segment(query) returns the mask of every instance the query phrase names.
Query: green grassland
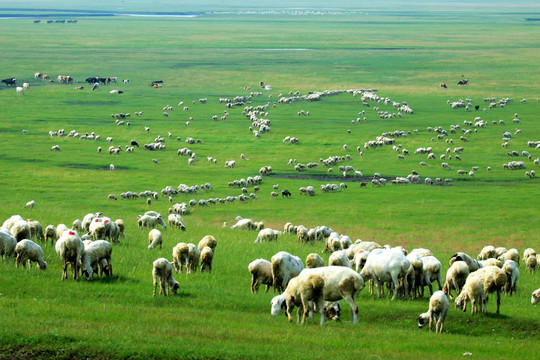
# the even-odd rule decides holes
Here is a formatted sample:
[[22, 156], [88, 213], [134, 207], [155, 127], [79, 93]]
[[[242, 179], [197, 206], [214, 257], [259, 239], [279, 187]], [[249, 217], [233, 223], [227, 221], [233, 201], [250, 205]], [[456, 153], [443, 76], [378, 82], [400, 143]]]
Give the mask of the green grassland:
[[[539, 180], [526, 178], [525, 171], [540, 169], [525, 157], [508, 158], [507, 151], [529, 151], [534, 159], [540, 157], [540, 151], [527, 146], [527, 141], [540, 141], [539, 22], [525, 20], [535, 17], [536, 5], [521, 1], [514, 9], [504, 5], [487, 8], [468, 6], [448, 12], [429, 7], [369, 8], [369, 14], [346, 4], [346, 11], [321, 15], [267, 14], [209, 14], [192, 18], [106, 16], [78, 18], [77, 24], [35, 23], [30, 18], [0, 19], [1, 39], [0, 78], [16, 77], [19, 85], [27, 81], [31, 88], [21, 97], [10, 87], [0, 84], [0, 183], [1, 195], [0, 220], [16, 214], [48, 224], [70, 223], [96, 210], [126, 223], [126, 236], [113, 250], [114, 277], [61, 282], [61, 263], [50, 244], [42, 244], [48, 271], [15, 269], [14, 259], [0, 263], [0, 358], [233, 358], [266, 359], [351, 358], [454, 359], [469, 351], [477, 359], [511, 358], [536, 359], [540, 350], [540, 312], [530, 304], [530, 293], [540, 286], [540, 280], [521, 265], [517, 296], [502, 296], [501, 314], [495, 314], [495, 296], [488, 303], [488, 317], [450, 310], [442, 336], [417, 328], [417, 315], [428, 310], [428, 299], [396, 300], [373, 298], [365, 288], [358, 298], [360, 324], [349, 325], [350, 309], [343, 303], [343, 322], [319, 326], [316, 318], [303, 326], [270, 316], [271, 293], [250, 294], [248, 263], [283, 250], [304, 258], [313, 251], [322, 254], [324, 243], [300, 244], [294, 235], [281, 235], [276, 243], [253, 244], [257, 233], [223, 228], [224, 221], [231, 225], [237, 215], [264, 222], [266, 227], [280, 230], [287, 221], [310, 228], [322, 224], [351, 237], [386, 244], [430, 248], [441, 261], [446, 272], [449, 257], [458, 250], [475, 256], [484, 245], [540, 249]], [[163, 249], [147, 250], [147, 232], [137, 229], [136, 216], [152, 209], [166, 215], [171, 204], [163, 196], [149, 207], [144, 199], [110, 201], [106, 195], [129, 191], [160, 190], [168, 185], [212, 183], [212, 190], [190, 195], [176, 195], [173, 202], [237, 196], [241, 189], [227, 187], [229, 181], [255, 175], [263, 165], [271, 165], [274, 171], [265, 177], [255, 200], [190, 208], [184, 219], [187, 230], [166, 229]], [[151, 262], [160, 256], [172, 259], [172, 247], [179, 242], [197, 242], [208, 233], [218, 238], [213, 273], [175, 274], [181, 288], [176, 296], [152, 298]], [[315, 101], [273, 105], [280, 93], [377, 88], [379, 96], [410, 104], [415, 114], [382, 120], [373, 108], [396, 113], [391, 104], [362, 105], [362, 100], [345, 92]], [[217, 100], [248, 94], [257, 91], [250, 106], [270, 104], [267, 118], [271, 120], [271, 131], [255, 138], [248, 129], [251, 124], [241, 107], [229, 109]], [[360, 188], [360, 184], [377, 172], [389, 179], [410, 174], [415, 169], [423, 177], [454, 179], [452, 184], [427, 186], [423, 184]], [[355, 149], [385, 132], [400, 130], [412, 133], [395, 141], [411, 152], [399, 161], [391, 146], [364, 150], [361, 157]], [[479, 116], [489, 124], [460, 140], [461, 132], [449, 135], [454, 145], [438, 139], [427, 127], [460, 125]], [[166, 137], [166, 151], [153, 152], [135, 148], [134, 153], [108, 154], [106, 137], [113, 137], [112, 145], [125, 147], [134, 138], [142, 145], [160, 135]], [[353, 158], [336, 164], [331, 174], [322, 166], [299, 173], [286, 163], [292, 158], [304, 164], [347, 154]], [[130, 85], [103, 85], [95, 92], [83, 80], [90, 76], [112, 76], [130, 80]], [[84, 133], [94, 131], [102, 137], [99, 142], [68, 137], [50, 138], [47, 132], [62, 129]], [[452, 170], [443, 170], [438, 156], [457, 145], [465, 147], [461, 161], [446, 159]], [[451, 109], [447, 102], [470, 98], [481, 110]], [[343, 178], [338, 165], [353, 165], [366, 179]], [[488, 109], [485, 97], [513, 98], [505, 108]], [[333, 193], [320, 193], [320, 184], [346, 182], [349, 188]], [[110, 114], [131, 112], [130, 126], [116, 126]], [[197, 154], [193, 167], [175, 151], [187, 146]], [[525, 161], [527, 170], [503, 170], [503, 163], [513, 160]], [[292, 198], [270, 197], [273, 184], [292, 192]], [[432, 146], [436, 161], [414, 153], [415, 148]], [[71, 75], [79, 84], [61, 85], [55, 80], [58, 75]], [[312, 185], [317, 191], [314, 197], [301, 196], [298, 188]], [[516, 132], [506, 149], [501, 147], [503, 131]], [[34, 71], [48, 74], [55, 83], [33, 80]], [[478, 165], [475, 177], [457, 175], [457, 169], [469, 170]], [[283, 143], [284, 136], [298, 136], [300, 144]], [[148, 85], [152, 80], [164, 80], [163, 88], [154, 89]], [[212, 115], [222, 116], [226, 110], [230, 114], [225, 121], [212, 121]], [[235, 169], [224, 169], [225, 160], [237, 160]], [[272, 85], [272, 91], [259, 90], [259, 81]], [[202, 141], [190, 146], [183, 141], [188, 136]], [[34, 209], [23, 208], [29, 199], [37, 201]], [[367, 121], [353, 122], [364, 109]], [[170, 118], [162, 115], [165, 105], [171, 105]], [[455, 85], [463, 77], [470, 79], [467, 86]], [[124, 90], [124, 94], [109, 94], [110, 89]], [[310, 111], [310, 116], [297, 116], [300, 110]], [[62, 152], [48, 150], [58, 143]], [[216, 165], [205, 160], [210, 156], [218, 160]], [[511, 122], [517, 112], [521, 124]], [[502, 119], [507, 125], [491, 125]]]

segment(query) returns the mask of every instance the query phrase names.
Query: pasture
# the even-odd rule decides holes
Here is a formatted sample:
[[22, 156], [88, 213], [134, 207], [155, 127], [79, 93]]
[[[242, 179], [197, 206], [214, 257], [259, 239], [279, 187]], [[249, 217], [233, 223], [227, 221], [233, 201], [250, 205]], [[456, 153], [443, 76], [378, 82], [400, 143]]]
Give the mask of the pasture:
[[[342, 322], [328, 322], [321, 328], [317, 316], [303, 326], [269, 314], [273, 292], [252, 294], [247, 266], [254, 258], [269, 258], [282, 249], [303, 259], [313, 251], [328, 259], [323, 242], [300, 244], [295, 235], [281, 234], [276, 242], [253, 244], [258, 232], [230, 229], [236, 215], [264, 222], [265, 227], [280, 230], [287, 221], [310, 228], [323, 224], [344, 235], [384, 245], [429, 248], [443, 264], [443, 281], [451, 254], [462, 250], [475, 258], [484, 245], [540, 251], [539, 180], [524, 174], [540, 167], [533, 162], [540, 154], [528, 141], [540, 141], [540, 73], [538, 69], [540, 22], [530, 20], [538, 5], [523, 2], [514, 10], [496, 2], [492, 8], [470, 6], [458, 11], [399, 7], [399, 11], [371, 6], [368, 13], [350, 7], [321, 14], [297, 12], [214, 13], [190, 18], [107, 16], [79, 17], [77, 23], [34, 23], [32, 18], [0, 19], [1, 39], [0, 78], [17, 78], [17, 86], [31, 85], [21, 96], [13, 86], [0, 85], [1, 221], [15, 214], [47, 224], [70, 224], [86, 214], [100, 211], [112, 219], [124, 219], [126, 236], [113, 249], [114, 277], [61, 281], [61, 262], [51, 244], [42, 244], [47, 271], [15, 269], [15, 260], [0, 261], [0, 358], [212, 358], [273, 359], [348, 358], [453, 359], [469, 352], [477, 359], [509, 358], [536, 359], [540, 350], [540, 309], [530, 304], [531, 291], [540, 287], [539, 274], [530, 274], [522, 263], [517, 295], [502, 297], [500, 314], [495, 314], [495, 294], [488, 303], [488, 315], [463, 313], [451, 306], [442, 336], [417, 327], [418, 315], [428, 310], [428, 298], [405, 300], [375, 299], [366, 288], [358, 295], [359, 324], [349, 324], [350, 308], [342, 301]], [[197, 243], [207, 233], [218, 239], [212, 273], [173, 274], [181, 286], [177, 295], [152, 297], [152, 262], [160, 256], [172, 260], [172, 248], [179, 242]], [[186, 231], [169, 228], [163, 231], [163, 249], [148, 250], [148, 231], [137, 229], [136, 216], [152, 209], [165, 215], [174, 203], [241, 195], [241, 188], [227, 186], [233, 180], [256, 176], [262, 166], [271, 166], [273, 171], [263, 177], [256, 199], [190, 207], [183, 217]], [[267, 105], [259, 118], [269, 119], [271, 130], [254, 137], [243, 108]], [[159, 191], [167, 186], [207, 184], [213, 189], [174, 196], [172, 204]], [[278, 102], [279, 98], [327, 90], [337, 91], [316, 101]], [[144, 199], [122, 199], [120, 193], [147, 190], [161, 194], [149, 207]], [[89, 76], [118, 77], [119, 84], [102, 85], [95, 91], [84, 80]], [[353, 96], [351, 89], [375, 89], [378, 97], [392, 99], [388, 104]], [[60, 130], [100, 134], [100, 141], [48, 134]], [[363, 147], [384, 133], [401, 146]], [[411, 174], [416, 169], [422, 183], [391, 185], [391, 180]], [[164, 136], [165, 151], [147, 151], [142, 147]], [[246, 104], [230, 108], [218, 99], [244, 96]], [[129, 125], [117, 126], [111, 114], [130, 113]], [[197, 154], [193, 165], [176, 151], [185, 146]], [[399, 115], [391, 101], [408, 104], [415, 113]], [[320, 185], [347, 183], [347, 189], [322, 193]], [[274, 184], [293, 193], [290, 198], [270, 196]], [[288, 159], [319, 166], [296, 172]], [[502, 167], [510, 161], [523, 161], [527, 169], [509, 170]], [[449, 103], [470, 98], [471, 107], [452, 109]], [[339, 166], [351, 165], [363, 176], [344, 175]], [[387, 186], [371, 186], [375, 172], [388, 180]], [[420, 147], [432, 147], [435, 159], [413, 152]], [[319, 161], [333, 156], [345, 157], [327, 168]], [[77, 83], [58, 84], [57, 75], [71, 75]], [[314, 186], [315, 196], [300, 195], [299, 187]], [[440, 139], [427, 128], [441, 127], [449, 133]], [[133, 139], [142, 146], [131, 153], [124, 151]], [[479, 117], [487, 124], [483, 128], [466, 125]], [[33, 78], [36, 72], [49, 75], [53, 83]], [[501, 147], [504, 131], [512, 134], [507, 148]], [[503, 98], [513, 99], [505, 106], [488, 107]], [[108, 154], [109, 145], [123, 148], [119, 155]], [[282, 142], [286, 136], [298, 137], [299, 144]], [[460, 160], [455, 159], [454, 147], [464, 147]], [[154, 80], [163, 80], [162, 88], [148, 86]], [[444, 181], [426, 186], [425, 177]], [[229, 159], [237, 162], [234, 168], [223, 167]], [[186, 138], [200, 139], [200, 143], [186, 144]], [[468, 86], [455, 85], [466, 77]], [[391, 137], [398, 130], [408, 136]], [[23, 207], [35, 199], [35, 208]], [[262, 80], [271, 90], [259, 87]], [[451, 125], [461, 126], [452, 134]], [[49, 150], [57, 144], [62, 151]]]

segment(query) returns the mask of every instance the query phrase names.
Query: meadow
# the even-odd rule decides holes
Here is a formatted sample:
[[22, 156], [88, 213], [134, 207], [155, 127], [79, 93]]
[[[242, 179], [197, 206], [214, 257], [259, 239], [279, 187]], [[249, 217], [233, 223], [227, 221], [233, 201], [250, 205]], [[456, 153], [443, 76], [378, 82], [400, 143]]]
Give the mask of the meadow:
[[[495, 295], [490, 298], [487, 316], [460, 312], [451, 306], [442, 336], [417, 327], [417, 316], [428, 308], [428, 298], [405, 300], [375, 299], [365, 288], [358, 297], [359, 324], [349, 324], [350, 308], [343, 302], [343, 321], [319, 326], [317, 317], [303, 326], [269, 314], [273, 291], [250, 294], [248, 263], [285, 250], [304, 259], [312, 251], [323, 255], [324, 243], [300, 244], [294, 235], [281, 235], [277, 242], [254, 244], [256, 232], [229, 229], [237, 215], [263, 222], [266, 227], [281, 230], [286, 221], [311, 227], [325, 225], [352, 238], [397, 246], [430, 248], [446, 270], [451, 254], [463, 250], [475, 258], [485, 244], [540, 251], [539, 180], [527, 178], [524, 172], [540, 168], [525, 157], [508, 157], [507, 151], [528, 151], [533, 159], [540, 157], [540, 150], [526, 146], [528, 141], [540, 141], [540, 114], [539, 27], [536, 5], [524, 2], [512, 7], [464, 7], [460, 9], [382, 8], [371, 6], [368, 12], [350, 8], [318, 14], [289, 11], [284, 13], [231, 11], [187, 18], [112, 16], [79, 17], [77, 23], [48, 24], [45, 16], [38, 25], [30, 18], [1, 19], [0, 58], [0, 76], [31, 84], [23, 96], [0, 83], [1, 221], [15, 214], [49, 224], [70, 223], [96, 211], [126, 222], [126, 237], [113, 250], [114, 277], [61, 281], [61, 263], [51, 244], [42, 244], [48, 271], [15, 269], [14, 259], [0, 262], [0, 358], [208, 358], [277, 359], [348, 358], [453, 359], [469, 352], [477, 359], [536, 359], [540, 350], [540, 309], [530, 304], [531, 291], [540, 287], [539, 278], [522, 267], [516, 296], [502, 296], [501, 313], [495, 315]], [[212, 190], [189, 195], [175, 195], [174, 202], [240, 195], [240, 189], [227, 186], [230, 181], [257, 175], [260, 168], [269, 164], [274, 170], [264, 178], [256, 200], [194, 207], [183, 217], [187, 230], [165, 229], [163, 249], [148, 250], [147, 231], [137, 229], [136, 216], [152, 209], [166, 215], [171, 204], [164, 196], [148, 205], [144, 199], [120, 200], [121, 192], [160, 191], [163, 187], [212, 183]], [[172, 260], [171, 249], [179, 242], [197, 242], [208, 233], [218, 240], [212, 273], [174, 274], [181, 286], [178, 295], [152, 298], [152, 261], [162, 256]], [[276, 103], [282, 93], [377, 88], [378, 96], [409, 104], [415, 114], [382, 119], [373, 108], [397, 113], [392, 104], [367, 102], [344, 92], [311, 102]], [[218, 99], [246, 96], [255, 91], [249, 106], [270, 104], [267, 110], [272, 130], [256, 138], [248, 128], [252, 124], [239, 107], [228, 108]], [[421, 184], [360, 187], [360, 181], [369, 181], [376, 171], [388, 179], [407, 176], [415, 169], [422, 178], [452, 178], [451, 184]], [[383, 133], [397, 130], [411, 133], [395, 140], [410, 152], [400, 161], [391, 146], [365, 150], [362, 145]], [[459, 140], [460, 132], [439, 140], [427, 127], [461, 125], [480, 116], [488, 125]], [[141, 144], [153, 142], [158, 135], [165, 136], [166, 151], [136, 151], [115, 156], [105, 152], [109, 145], [125, 147], [133, 138]], [[352, 157], [333, 166], [333, 173], [322, 165], [299, 173], [286, 163], [292, 158], [304, 164], [347, 154]], [[112, 76], [130, 80], [130, 84], [104, 85], [94, 92], [83, 80], [90, 76]], [[61, 129], [100, 134], [100, 141], [48, 136], [50, 131]], [[438, 156], [457, 146], [463, 146], [462, 161], [446, 159], [452, 170], [444, 170]], [[481, 110], [452, 109], [447, 102], [470, 98]], [[320, 193], [320, 184], [345, 182], [349, 187], [334, 193]], [[363, 173], [363, 178], [343, 177], [338, 165], [350, 165]], [[131, 112], [130, 126], [116, 126], [111, 114]], [[514, 99], [505, 107], [488, 108], [486, 97]], [[187, 146], [197, 154], [193, 167], [176, 151]], [[502, 164], [512, 160], [525, 161], [527, 170], [504, 170]], [[292, 192], [292, 198], [270, 197], [273, 184]], [[432, 146], [436, 161], [413, 153], [418, 148]], [[79, 83], [63, 85], [56, 82], [57, 75], [70, 75]], [[314, 197], [300, 195], [298, 188], [312, 185], [317, 191]], [[53, 83], [33, 79], [35, 71], [50, 75]], [[42, 15], [51, 13], [4, 9], [1, 14], [26, 13]], [[501, 146], [504, 131], [514, 134], [507, 149]], [[457, 169], [469, 170], [478, 165], [474, 177], [457, 175]], [[297, 145], [282, 142], [287, 135], [301, 139]], [[225, 160], [236, 160], [235, 169], [224, 169]], [[201, 144], [185, 144], [186, 136], [201, 140]], [[163, 80], [163, 88], [149, 86], [153, 80]], [[165, 118], [162, 108], [168, 104], [174, 107]], [[33, 209], [23, 207], [29, 199], [37, 203]], [[465, 87], [455, 84], [464, 77], [470, 81]], [[272, 86], [272, 90], [261, 90], [259, 81]], [[230, 113], [226, 120], [213, 121], [225, 112]], [[310, 111], [310, 116], [297, 116], [300, 110]], [[363, 110], [367, 120], [355, 122]], [[111, 89], [123, 90], [123, 94], [109, 94]], [[108, 194], [116, 194], [118, 201], [108, 200]], [[49, 151], [56, 144], [62, 151]]]

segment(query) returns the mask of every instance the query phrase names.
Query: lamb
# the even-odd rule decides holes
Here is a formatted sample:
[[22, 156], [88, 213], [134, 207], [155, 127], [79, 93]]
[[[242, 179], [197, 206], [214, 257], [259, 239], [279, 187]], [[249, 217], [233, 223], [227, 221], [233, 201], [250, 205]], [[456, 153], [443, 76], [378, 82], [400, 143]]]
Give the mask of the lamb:
[[429, 308], [428, 312], [424, 313], [419, 316], [418, 323], [418, 327], [421, 328], [429, 321], [429, 328], [432, 332], [432, 326], [435, 321], [436, 323], [436, 333], [442, 333], [446, 316], [449, 310], [449, 301], [445, 293], [439, 290], [432, 295], [430, 299]]
[[[406, 277], [410, 264], [401, 249], [391, 249], [389, 250], [380, 249], [371, 251], [367, 258], [365, 265], [360, 274], [364, 280], [372, 279], [377, 287], [379, 299], [382, 295], [382, 283], [391, 281], [393, 284], [393, 293], [392, 300], [396, 299], [399, 287], [399, 280], [403, 278], [403, 286], [406, 290], [408, 286]], [[408, 298], [408, 294], [406, 292], [404, 297]]]
[[307, 257], [305, 262], [307, 268], [313, 268], [326, 266], [324, 264], [324, 261], [321, 256], [315, 253], [310, 253]]
[[303, 264], [300, 258], [283, 251], [276, 253], [271, 259], [272, 269], [273, 289], [283, 293], [290, 279], [296, 277], [304, 268]]
[[173, 213], [168, 215], [168, 222], [171, 227], [175, 227], [179, 228], [183, 231], [187, 230], [186, 229], [186, 227], [184, 226], [182, 217], [180, 215]]
[[211, 247], [205, 246], [200, 252], [201, 273], [202, 272], [207, 272], [205, 271], [211, 272], [212, 270], [213, 255], [213, 251]]
[[463, 287], [469, 274], [469, 268], [467, 264], [463, 261], [455, 261], [452, 265], [448, 270], [446, 276], [446, 280], [443, 287], [442, 291], [452, 299], [452, 289], [455, 289], [458, 295]]
[[47, 242], [50, 238], [51, 242], [51, 246], [56, 239], [56, 228], [54, 227], [55, 226], [50, 224], [45, 228], [44, 241]]
[[173, 257], [173, 264], [176, 272], [182, 272], [184, 268], [185, 265], [186, 267], [186, 271], [188, 271], [187, 264], [188, 266], [189, 260], [189, 248], [186, 243], [182, 242], [176, 245], [173, 249], [172, 255]]
[[267, 293], [269, 289], [273, 282], [272, 271], [272, 263], [264, 259], [257, 259], [248, 264], [248, 269], [252, 276], [251, 287], [251, 292], [254, 293], [258, 292], [259, 287], [261, 284], [266, 286], [265, 293]]
[[[316, 268], [304, 269], [301, 276], [307, 276], [311, 274], [316, 274], [321, 276], [324, 281], [324, 287], [323, 292], [325, 301], [335, 302], [343, 299], [348, 303], [351, 309], [351, 323], [358, 323], [358, 307], [354, 301], [357, 296], [364, 287], [364, 281], [362, 277], [352, 269], [341, 267], [334, 267], [326, 266]], [[283, 294], [277, 296], [272, 299], [272, 315], [277, 316], [281, 311], [283, 307], [284, 298]]]
[[217, 245], [217, 241], [214, 236], [210, 235], [205, 235], [199, 242], [197, 247], [201, 252], [204, 247], [210, 247], [214, 251]]
[[27, 261], [30, 268], [32, 262], [36, 262], [39, 269], [43, 270], [47, 270], [47, 264], [43, 258], [43, 251], [41, 247], [33, 241], [25, 239], [17, 243], [15, 247], [16, 259], [16, 267], [18, 268], [20, 263], [22, 263], [23, 267], [26, 267], [26, 263]]
[[96, 273], [99, 266], [100, 274], [104, 273], [108, 276], [112, 276], [112, 266], [111, 262], [112, 246], [110, 243], [104, 240], [96, 240], [84, 245], [84, 253], [81, 258], [82, 262], [82, 272], [86, 277], [88, 281], [92, 281], [94, 273]]
[[531, 298], [531, 304], [535, 305], [536, 304], [539, 302], [540, 302], [540, 288], [534, 291], [533, 292]]
[[149, 241], [148, 249], [155, 249], [159, 244], [160, 250], [162, 247], [163, 239], [160, 231], [156, 229], [152, 229], [149, 233], [148, 237]]
[[282, 232], [268, 228], [267, 228], [260, 230], [257, 237], [254, 242], [259, 243], [269, 241], [277, 241], [278, 236], [282, 234]]
[[468, 278], [472, 277], [476, 277], [480, 279], [484, 285], [485, 301], [486, 314], [487, 312], [487, 303], [489, 299], [489, 293], [496, 292], [497, 294], [497, 308], [496, 313], [499, 313], [500, 307], [500, 294], [507, 281], [507, 276], [503, 270], [495, 266], [487, 266], [489, 267], [484, 267], [470, 274]]
[[71, 266], [74, 280], [77, 280], [79, 269], [79, 265], [81, 261], [81, 257], [84, 250], [84, 244], [75, 230], [66, 230], [62, 234], [56, 242], [55, 247], [56, 252], [62, 261], [63, 267], [62, 280], [67, 279], [67, 267], [69, 263]]
[[[294, 278], [290, 281], [284, 293], [280, 295], [282, 304], [284, 303], [286, 307], [286, 312], [289, 322], [293, 321], [291, 314], [295, 305], [299, 307], [298, 314], [298, 322], [300, 322], [300, 316], [303, 312], [302, 324], [304, 324], [307, 316], [310, 312], [311, 308], [310, 301], [317, 310], [321, 317], [320, 325], [323, 325], [325, 320], [324, 309], [324, 299], [323, 295], [324, 285], [324, 279], [318, 274], [312, 274], [306, 273]], [[280, 313], [279, 309], [275, 310], [272, 306], [272, 315], [276, 316]]]
[[505, 287], [505, 295], [511, 294], [517, 290], [517, 282], [519, 278], [520, 274], [519, 270], [516, 265], [515, 261], [511, 260], [506, 260], [502, 268], [507, 277], [507, 281]]
[[345, 267], [352, 268], [352, 266], [344, 250], [340, 250], [332, 253], [329, 258], [329, 266], [341, 266]]
[[11, 235], [7, 229], [1, 230], [0, 228], [0, 256], [4, 260], [9, 257], [13, 257], [15, 250], [15, 246], [17, 245], [17, 241], [16, 238]]
[[455, 305], [456, 309], [460, 309], [464, 312], [466, 311], [467, 301], [470, 300], [471, 302], [471, 314], [473, 315], [479, 310], [487, 314], [485, 297], [485, 293], [483, 284], [480, 278], [473, 276], [469, 276], [461, 292], [455, 300]]
[[158, 279], [160, 282], [160, 295], [168, 296], [169, 292], [169, 288], [175, 295], [179, 288], [179, 284], [173, 277], [172, 269], [172, 265], [167, 259], [163, 258], [159, 258], [153, 262], [153, 268], [152, 272], [153, 282], [153, 295], [155, 298]]

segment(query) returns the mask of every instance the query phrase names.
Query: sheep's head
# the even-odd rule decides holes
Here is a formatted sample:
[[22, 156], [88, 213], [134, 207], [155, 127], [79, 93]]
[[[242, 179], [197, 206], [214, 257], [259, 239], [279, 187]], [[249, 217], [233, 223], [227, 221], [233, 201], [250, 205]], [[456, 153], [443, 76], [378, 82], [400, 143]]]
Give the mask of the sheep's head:
[[177, 292], [179, 288], [179, 283], [176, 281], [174, 281], [174, 283], [171, 289], [174, 294], [177, 294]]
[[455, 300], [455, 305], [456, 309], [459, 309], [463, 311], [464, 312], [466, 311], [467, 301], [467, 294], [462, 292]]
[[332, 303], [327, 303], [324, 310], [325, 314], [325, 317], [329, 318], [329, 319], [337, 321], [341, 321], [341, 307], [339, 302], [330, 302]]
[[47, 270], [47, 262], [43, 261], [40, 265], [40, 263], [36, 264], [36, 269], [45, 270]]
[[87, 269], [84, 269], [82, 272], [82, 273], [86, 278], [88, 281], [92, 281], [93, 279], [93, 269], [91, 268]]
[[271, 315], [273, 316], [277, 316], [281, 314], [286, 308], [286, 302], [283, 294], [276, 296], [272, 299], [271, 304]]
[[429, 323], [430, 317], [430, 313], [428, 312], [421, 314], [418, 319], [418, 326], [419, 328], [423, 328], [425, 325]]

